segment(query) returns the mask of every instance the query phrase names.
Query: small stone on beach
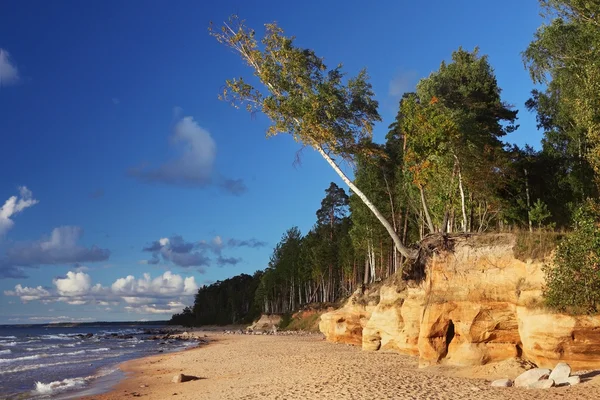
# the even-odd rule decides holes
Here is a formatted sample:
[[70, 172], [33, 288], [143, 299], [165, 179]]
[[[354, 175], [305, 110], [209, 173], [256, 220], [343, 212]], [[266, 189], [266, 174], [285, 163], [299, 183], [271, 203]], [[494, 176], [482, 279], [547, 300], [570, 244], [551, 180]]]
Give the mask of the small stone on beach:
[[511, 387], [512, 385], [512, 381], [509, 379], [499, 379], [492, 382], [491, 381], [491, 386], [494, 387]]
[[190, 375], [178, 374], [172, 378], [172, 382], [175, 383], [181, 383], [195, 380], [199, 379], [198, 377]]

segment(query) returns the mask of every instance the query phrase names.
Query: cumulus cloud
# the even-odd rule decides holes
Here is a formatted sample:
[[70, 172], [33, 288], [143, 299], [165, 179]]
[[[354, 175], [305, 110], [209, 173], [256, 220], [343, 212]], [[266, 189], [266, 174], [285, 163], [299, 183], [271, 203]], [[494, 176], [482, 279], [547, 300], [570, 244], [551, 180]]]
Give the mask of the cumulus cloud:
[[149, 260], [145, 260], [147, 264], [158, 264], [160, 261], [159, 255], [166, 261], [169, 261], [176, 265], [183, 267], [197, 267], [208, 266], [211, 260], [201, 251], [194, 251], [198, 248], [195, 243], [186, 242], [181, 236], [177, 235], [170, 238], [162, 238], [152, 243], [142, 250], [153, 253], [153, 257]]
[[32, 192], [27, 187], [23, 186], [18, 188], [19, 192], [19, 196], [11, 196], [0, 209], [0, 236], [4, 235], [9, 230], [13, 227], [14, 223], [11, 217], [38, 203], [39, 201], [33, 198]]
[[179, 150], [179, 157], [166, 162], [156, 168], [141, 169], [135, 169], [130, 172], [143, 181], [156, 182], [178, 185], [203, 186], [210, 182], [213, 166], [216, 156], [216, 145], [209, 132], [198, 125], [193, 118], [188, 116], [180, 120], [175, 126], [169, 144]]
[[18, 296], [22, 301], [26, 302], [31, 301], [38, 300], [51, 297], [51, 292], [41, 286], [33, 287], [24, 287], [20, 284], [17, 284], [13, 291], [4, 291], [4, 294], [8, 296]]
[[220, 177], [216, 177], [213, 170], [216, 157], [216, 144], [210, 133], [198, 125], [192, 116], [186, 116], [177, 122], [169, 139], [170, 146], [174, 149], [177, 156], [156, 167], [138, 167], [129, 169], [129, 173], [143, 182], [192, 187], [204, 187], [214, 184], [230, 194], [239, 195], [246, 191], [246, 187], [241, 179], [231, 179]]
[[[217, 257], [214, 261], [218, 266], [235, 265], [242, 261], [242, 258], [227, 257], [223, 255], [224, 249], [230, 249], [242, 247], [255, 248], [266, 247], [266, 243], [253, 238], [246, 240], [242, 240], [231, 238], [226, 241], [218, 235], [209, 240], [202, 240], [195, 242], [186, 242], [180, 235], [176, 235], [169, 238], [165, 237], [155, 241], [143, 248], [143, 251], [152, 253], [152, 258], [139, 261], [140, 264], [159, 264], [161, 260], [183, 267], [206, 267], [211, 265], [212, 261], [210, 254]], [[201, 268], [199, 271], [204, 272]]]
[[106, 261], [110, 254], [110, 250], [100, 248], [94, 245], [90, 247], [85, 247], [77, 244], [83, 235], [83, 231], [80, 227], [72, 226], [63, 226], [54, 229], [50, 235], [37, 241], [15, 243], [6, 249], [4, 257], [0, 257], [0, 278], [21, 278], [26, 276], [21, 268], [34, 268], [43, 265], [51, 265]]
[[185, 277], [168, 271], [157, 277], [153, 278], [147, 273], [138, 279], [131, 275], [117, 279], [109, 286], [104, 286], [98, 283], [93, 284], [91, 276], [83, 272], [69, 271], [65, 277], [56, 278], [52, 282], [55, 288], [33, 287], [24, 287], [20, 284], [16, 285], [14, 289], [4, 291], [5, 296], [18, 296], [22, 302], [39, 301], [44, 303], [61, 302], [73, 305], [95, 304], [100, 306], [117, 305], [122, 304], [126, 311], [140, 313], [163, 314], [170, 314], [180, 311], [184, 304], [191, 302], [198, 289], [194, 276]]
[[402, 71], [398, 72], [390, 82], [388, 90], [390, 96], [394, 97], [399, 98], [405, 93], [414, 91], [416, 87], [418, 80], [418, 76], [417, 72], [412, 70]]
[[18, 83], [20, 79], [19, 72], [14, 62], [11, 58], [10, 54], [4, 49], [0, 48], [0, 87], [5, 86], [12, 85]]

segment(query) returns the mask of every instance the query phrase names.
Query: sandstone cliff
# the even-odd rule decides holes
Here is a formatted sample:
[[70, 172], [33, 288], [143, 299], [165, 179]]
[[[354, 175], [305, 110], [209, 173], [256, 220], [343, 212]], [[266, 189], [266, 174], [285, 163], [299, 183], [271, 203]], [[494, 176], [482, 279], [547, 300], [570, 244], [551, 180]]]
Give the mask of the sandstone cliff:
[[521, 261], [514, 256], [515, 236], [510, 234], [461, 236], [450, 240], [451, 249], [434, 253], [425, 267], [425, 278], [420, 282], [403, 283], [390, 280], [366, 295], [356, 292], [341, 309], [322, 315], [320, 329], [330, 341], [362, 345], [364, 350], [390, 349], [419, 357], [421, 366], [443, 363], [454, 365], [478, 365], [519, 357], [533, 362], [539, 366], [552, 368], [558, 361], [566, 361], [575, 369], [600, 368], [600, 317], [561, 315], [544, 309], [541, 305], [542, 288], [544, 284], [543, 261]]

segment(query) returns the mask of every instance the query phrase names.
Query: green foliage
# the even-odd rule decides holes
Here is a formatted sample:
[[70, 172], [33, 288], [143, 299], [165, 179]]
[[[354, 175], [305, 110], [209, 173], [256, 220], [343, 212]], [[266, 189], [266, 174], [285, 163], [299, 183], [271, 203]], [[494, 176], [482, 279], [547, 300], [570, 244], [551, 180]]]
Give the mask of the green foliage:
[[558, 247], [553, 265], [546, 267], [546, 286], [544, 294], [548, 306], [558, 311], [577, 313], [598, 313], [600, 304], [600, 208], [598, 204], [588, 200], [584, 205], [577, 210], [575, 214], [573, 232], [568, 234]]
[[170, 323], [188, 326], [217, 325], [248, 323], [260, 315], [260, 305], [254, 302], [255, 293], [262, 277], [262, 272], [258, 271], [252, 276], [245, 274], [241, 274], [225, 280], [216, 282], [210, 285], [201, 287], [195, 297], [194, 306], [185, 308], [181, 314], [175, 314], [172, 318]]
[[292, 316], [293, 316], [292, 312], [285, 312], [281, 317], [281, 319], [277, 327], [278, 329], [283, 330], [287, 328], [290, 324], [292, 321]]
[[542, 225], [547, 219], [551, 217], [551, 214], [546, 204], [539, 199], [538, 198], [533, 205], [530, 210], [530, 218], [532, 222], [538, 224], [538, 229], [541, 229]]
[[542, 117], [537, 120], [545, 125], [549, 124], [559, 128], [556, 132], [569, 142], [577, 147], [579, 158], [585, 158], [597, 175], [600, 171], [600, 63], [600, 2], [585, 0], [540, 0], [541, 4], [548, 22], [536, 31], [534, 40], [523, 54], [524, 60], [534, 81], [546, 84], [547, 88], [544, 94], [534, 93], [533, 103]]
[[374, 95], [365, 69], [356, 76], [346, 80], [341, 64], [330, 70], [312, 50], [296, 47], [293, 37], [285, 36], [283, 30], [274, 23], [265, 24], [265, 34], [259, 42], [254, 31], [235, 15], [219, 29], [211, 27], [209, 31], [218, 41], [238, 53], [253, 70], [255, 76], [264, 86], [266, 93], [255, 88], [242, 78], [228, 80], [221, 97], [237, 107], [242, 106], [251, 112], [263, 112], [273, 122], [267, 134], [271, 136], [283, 133], [291, 134], [295, 140], [307, 146], [321, 149], [348, 159], [364, 148], [358, 144], [364, 139], [371, 136], [374, 122], [380, 120]]

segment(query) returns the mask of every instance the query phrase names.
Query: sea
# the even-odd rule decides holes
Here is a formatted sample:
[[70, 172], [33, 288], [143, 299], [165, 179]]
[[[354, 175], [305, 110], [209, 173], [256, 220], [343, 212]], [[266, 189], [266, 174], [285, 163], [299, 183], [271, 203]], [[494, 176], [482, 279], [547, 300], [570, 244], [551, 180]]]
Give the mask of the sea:
[[0, 326], [0, 399], [66, 399], [77, 398], [83, 395], [96, 394], [106, 390], [124, 376], [118, 368], [118, 364], [128, 360], [164, 352], [179, 351], [194, 344], [193, 343], [170, 340], [157, 340], [152, 338], [166, 326], [145, 325], [141, 326], [76, 326], [72, 327], [58, 326]]

